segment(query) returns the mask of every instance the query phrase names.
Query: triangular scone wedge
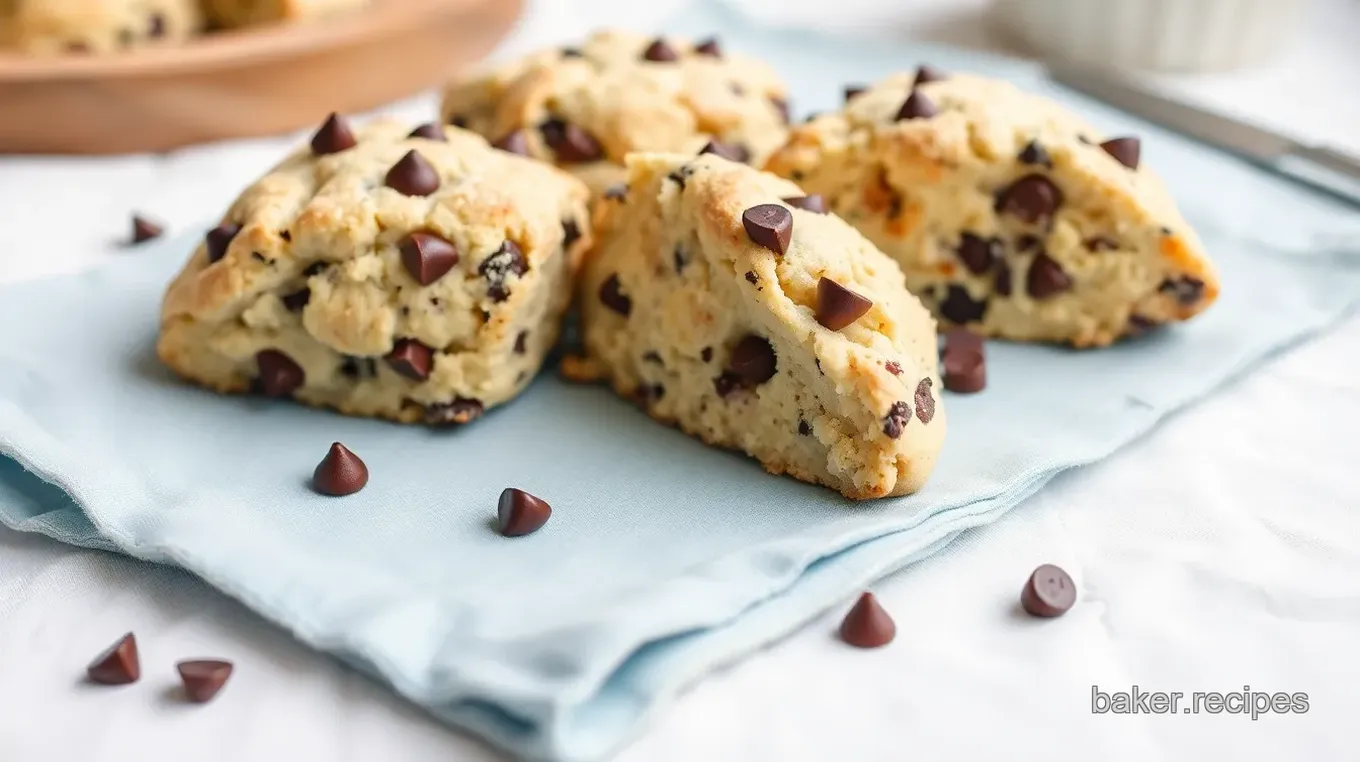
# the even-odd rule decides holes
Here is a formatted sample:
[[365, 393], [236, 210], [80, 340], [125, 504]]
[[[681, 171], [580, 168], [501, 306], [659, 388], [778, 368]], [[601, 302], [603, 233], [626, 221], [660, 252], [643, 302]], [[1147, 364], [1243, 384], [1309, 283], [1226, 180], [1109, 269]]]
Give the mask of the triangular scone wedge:
[[333, 118], [303, 147], [244, 191], [192, 255], [164, 297], [157, 353], [180, 376], [222, 392], [257, 391], [355, 415], [434, 424], [466, 423], [525, 389], [557, 339], [560, 319], [571, 298], [573, 264], [588, 244], [587, 187], [557, 169], [494, 149], [474, 133], [430, 124], [418, 129], [383, 121], [353, 132]]
[[904, 285], [899, 268], [840, 218], [801, 207], [817, 208], [795, 184], [713, 155], [632, 154], [628, 159], [629, 190], [598, 209], [597, 244], [583, 267], [579, 297], [586, 359], [566, 364], [567, 375], [608, 378], [619, 394], [635, 399], [653, 416], [713, 445], [738, 449], [756, 458], [770, 471], [829, 486], [856, 500], [906, 494], [920, 489], [933, 469], [945, 432], [945, 412], [941, 403], [934, 319]]
[[1006, 82], [959, 74], [949, 76], [925, 67], [916, 74], [899, 74], [865, 91], [852, 91], [845, 108], [795, 128], [787, 145], [773, 156], [766, 168], [826, 197], [829, 205], [902, 265], [909, 286], [948, 326], [961, 325], [976, 333], [1018, 340], [1066, 342], [1079, 347], [1101, 346], [1164, 323], [1188, 319], [1206, 309], [1218, 296], [1219, 282], [1195, 234], [1177, 210], [1163, 183], [1142, 162], [1137, 138], [1102, 138], [1096, 129], [1050, 100], [1023, 92]]

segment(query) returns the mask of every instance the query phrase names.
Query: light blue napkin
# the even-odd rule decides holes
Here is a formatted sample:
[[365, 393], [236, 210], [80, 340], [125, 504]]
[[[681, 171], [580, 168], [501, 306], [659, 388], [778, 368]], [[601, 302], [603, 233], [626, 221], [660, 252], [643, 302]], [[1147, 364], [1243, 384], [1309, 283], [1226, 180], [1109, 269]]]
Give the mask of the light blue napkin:
[[[1222, 268], [1223, 298], [1206, 316], [1186, 326], [1097, 353], [992, 344], [986, 393], [947, 397], [950, 430], [939, 468], [925, 491], [909, 498], [854, 505], [827, 490], [767, 475], [749, 460], [704, 446], [650, 420], [602, 388], [566, 385], [548, 372], [519, 400], [461, 431], [439, 431], [361, 420], [259, 399], [219, 397], [175, 382], [153, 356], [160, 291], [189, 251], [194, 236], [148, 246], [99, 271], [0, 290], [0, 519], [10, 527], [187, 568], [310, 644], [367, 671], [438, 716], [526, 757], [584, 761], [604, 754], [638, 731], [646, 714], [713, 667], [755, 649], [851, 597], [872, 580], [939, 549], [962, 530], [992, 521], [1064, 469], [1099, 460], [1144, 432], [1169, 413], [1327, 325], [1360, 302], [1360, 216], [1275, 178], [1095, 105], [1062, 95], [1113, 130], [1144, 135], [1146, 160], [1166, 176]], [[675, 23], [673, 31], [723, 31], [726, 46], [765, 55], [784, 71], [804, 109], [833, 107], [844, 82], [865, 81], [926, 59], [944, 68], [986, 70], [1044, 90], [1030, 67], [938, 48], [896, 49], [753, 31], [711, 14]], [[365, 459], [373, 476], [366, 490], [345, 499], [320, 498], [306, 487], [313, 467], [336, 439]], [[541, 495], [554, 506], [553, 520], [536, 535], [508, 541], [490, 530], [497, 494], [511, 484]]]

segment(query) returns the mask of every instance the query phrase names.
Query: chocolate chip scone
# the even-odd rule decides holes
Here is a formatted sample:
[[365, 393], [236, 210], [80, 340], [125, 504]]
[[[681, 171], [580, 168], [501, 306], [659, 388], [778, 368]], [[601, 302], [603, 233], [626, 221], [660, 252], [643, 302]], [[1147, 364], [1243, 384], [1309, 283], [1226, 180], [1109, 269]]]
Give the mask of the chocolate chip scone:
[[713, 445], [740, 449], [759, 460], [768, 471], [831, 487], [856, 500], [918, 491], [932, 470], [946, 430], [936, 359], [935, 320], [905, 288], [899, 268], [861, 235], [792, 183], [716, 156], [636, 154], [629, 158], [629, 192], [602, 200], [597, 229], [600, 244], [588, 256], [578, 288], [586, 357], [563, 364], [567, 374], [583, 380], [606, 377], [620, 394], [635, 400], [651, 415]]
[[442, 109], [445, 122], [478, 131], [501, 148], [559, 164], [583, 179], [598, 193], [624, 178], [623, 158], [633, 151], [668, 151], [695, 153], [712, 141], [711, 149], [738, 160], [760, 164], [787, 136], [788, 106], [785, 87], [771, 68], [761, 62], [724, 51], [716, 39], [694, 42], [673, 37], [655, 38], [614, 30], [597, 32], [577, 46], [542, 51], [488, 73], [452, 85], [445, 94]]
[[1047, 99], [1028, 94], [1005, 82], [964, 75], [948, 76], [924, 66], [918, 73], [897, 75], [869, 89], [847, 88], [848, 102], [841, 112], [820, 116], [794, 130], [788, 143], [771, 158], [768, 168], [827, 198], [829, 205], [902, 265], [909, 287], [948, 325], [962, 325], [979, 334], [1022, 340], [1066, 342], [1081, 347], [1100, 346], [1163, 323], [1188, 319], [1207, 308], [1218, 295], [1218, 280], [1196, 236], [1176, 208], [1163, 183], [1141, 163], [1137, 138], [1102, 139], [1094, 128]]
[[29, 55], [102, 54], [138, 48], [182, 42], [201, 30], [202, 18], [197, 0], [0, 0], [0, 48], [14, 49]]
[[223, 27], [235, 27], [270, 22], [311, 20], [354, 10], [370, 4], [372, 0], [201, 0], [209, 17], [217, 25]]
[[555, 168], [494, 150], [473, 133], [429, 124], [416, 130], [381, 121], [355, 133], [333, 116], [310, 141], [244, 192], [195, 251], [164, 297], [158, 352], [162, 360], [182, 376], [222, 392], [257, 391], [355, 415], [383, 417], [404, 422], [465, 423], [523, 391], [554, 344], [570, 296], [572, 271], [588, 241], [586, 187]]

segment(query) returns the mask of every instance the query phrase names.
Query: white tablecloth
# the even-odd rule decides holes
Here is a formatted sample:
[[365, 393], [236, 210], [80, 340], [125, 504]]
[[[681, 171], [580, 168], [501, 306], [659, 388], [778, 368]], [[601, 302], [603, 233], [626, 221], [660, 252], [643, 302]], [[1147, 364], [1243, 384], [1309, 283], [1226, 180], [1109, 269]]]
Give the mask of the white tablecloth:
[[[840, 611], [693, 688], [618, 758], [623, 762], [715, 762], [943, 759], [1076, 760], [1356, 760], [1360, 695], [1360, 547], [1360, 320], [1353, 319], [1171, 420], [1150, 436], [1099, 465], [1062, 477], [995, 526], [970, 533], [943, 554], [875, 586], [900, 626], [896, 643], [875, 653], [847, 649], [833, 637]], [[0, 758], [3, 762], [300, 760], [500, 761], [499, 755], [433, 722], [380, 687], [315, 654], [184, 573], [0, 530]], [[293, 138], [203, 147], [166, 156], [97, 159], [0, 158], [0, 281], [75, 270], [136, 252], [118, 248], [131, 209], [145, 210], [176, 228], [215, 214]], [[1354, 3], [1324, 0], [1311, 41], [1286, 59], [1256, 72], [1170, 81], [1172, 88], [1298, 132], [1360, 147], [1360, 108], [1353, 81], [1360, 68]], [[834, 19], [820, 2], [751, 0], [761, 14], [779, 7], [786, 22], [932, 37], [990, 47], [998, 43], [957, 20], [978, 12], [983, 2], [840, 0]], [[1131, 691], [1152, 691], [1239, 691], [1307, 693], [1307, 713], [1126, 715], [1092, 713], [1092, 692]], [[649, 26], [683, 1], [544, 0], [507, 52], [582, 32], [598, 23]], [[1057, 562], [1074, 574], [1082, 590], [1079, 607], [1061, 620], [1039, 623], [1016, 613], [1015, 598], [1028, 572], [1040, 562]], [[173, 700], [174, 661], [193, 656], [226, 657], [238, 664], [227, 690], [209, 707], [190, 707]], [[120, 690], [81, 684], [86, 661], [128, 629], [136, 631], [142, 651], [143, 680]], [[433, 113], [428, 96], [392, 109], [412, 119]]]

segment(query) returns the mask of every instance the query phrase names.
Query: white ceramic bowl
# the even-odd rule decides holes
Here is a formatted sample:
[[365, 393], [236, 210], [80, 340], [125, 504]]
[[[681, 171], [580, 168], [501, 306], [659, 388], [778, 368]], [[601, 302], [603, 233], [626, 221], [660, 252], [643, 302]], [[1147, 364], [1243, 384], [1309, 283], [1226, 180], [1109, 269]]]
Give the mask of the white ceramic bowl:
[[995, 0], [994, 15], [1003, 29], [1035, 49], [1042, 57], [1087, 65], [1128, 69], [1189, 72], [1222, 71], [1260, 64], [1296, 41], [1311, 0]]

